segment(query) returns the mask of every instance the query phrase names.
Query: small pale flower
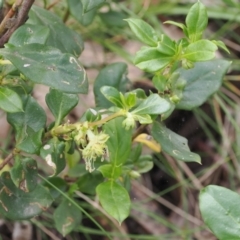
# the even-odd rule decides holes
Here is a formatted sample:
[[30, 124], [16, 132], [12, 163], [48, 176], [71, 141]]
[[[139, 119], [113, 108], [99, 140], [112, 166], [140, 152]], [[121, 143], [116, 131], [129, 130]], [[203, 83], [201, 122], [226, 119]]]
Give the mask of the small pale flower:
[[87, 130], [88, 143], [86, 147], [82, 150], [82, 155], [86, 165], [86, 170], [88, 170], [90, 172], [94, 171], [94, 162], [97, 158], [98, 157], [102, 157], [101, 161], [102, 160], [103, 160], [106, 155], [106, 152], [108, 152], [106, 143], [109, 137], [108, 135], [102, 132], [96, 134], [91, 131], [92, 130]]

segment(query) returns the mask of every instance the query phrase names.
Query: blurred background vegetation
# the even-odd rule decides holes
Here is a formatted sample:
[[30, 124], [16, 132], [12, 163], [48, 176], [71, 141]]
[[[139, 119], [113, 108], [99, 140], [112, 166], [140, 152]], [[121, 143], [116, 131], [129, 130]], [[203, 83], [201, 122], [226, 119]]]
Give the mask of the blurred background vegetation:
[[[232, 61], [231, 67], [223, 82], [223, 88], [201, 107], [192, 111], [177, 111], [166, 121], [168, 127], [188, 139], [191, 150], [198, 153], [202, 158], [202, 164], [179, 162], [164, 154], [152, 154], [155, 165], [152, 170], [133, 182], [131, 191], [132, 207], [130, 217], [120, 226], [104, 215], [100, 206], [86, 194], [78, 192], [78, 196], [82, 207], [91, 213], [95, 220], [108, 232], [112, 239], [179, 240], [207, 239], [212, 240], [216, 239], [207, 228], [202, 221], [198, 205], [198, 198], [199, 190], [204, 186], [211, 184], [221, 185], [240, 193], [240, 66], [240, 3], [236, 0], [201, 0], [208, 7], [209, 24], [205, 36], [210, 39], [222, 40], [230, 50], [230, 55], [222, 51], [217, 53], [217, 58], [226, 58]], [[151, 81], [151, 75], [143, 72], [135, 67], [132, 63], [133, 56], [142, 44], [134, 36], [124, 19], [129, 17], [140, 18], [148, 22], [159, 34], [165, 33], [174, 39], [180, 38], [182, 33], [177, 27], [163, 24], [164, 21], [171, 20], [183, 22], [190, 6], [197, 1], [191, 0], [109, 0], [93, 13], [88, 14], [81, 23], [72, 17], [66, 0], [37, 0], [35, 4], [42, 6], [56, 13], [70, 27], [82, 35], [85, 43], [85, 49], [79, 58], [86, 69], [91, 84], [97, 75], [98, 71], [108, 64], [119, 61], [128, 63], [130, 84], [131, 89], [141, 87], [147, 91], [154, 91]], [[28, 222], [16, 223], [4, 220], [0, 223], [0, 239], [11, 239], [12, 233], [18, 228], [30, 232], [34, 237], [27, 238], [28, 234], [25, 232], [23, 239], [66, 239], [70, 240], [79, 239], [109, 239], [105, 232], [98, 228], [85, 215], [82, 222], [75, 231], [64, 238], [56, 231], [52, 217], [53, 210], [57, 205], [53, 206], [40, 217], [33, 219]], [[79, 106], [73, 112], [70, 117], [76, 121], [79, 119], [84, 109], [95, 106], [90, 84], [90, 92], [87, 96], [83, 96]], [[7, 150], [11, 143], [11, 129], [6, 125], [6, 132], [1, 134], [1, 149]], [[45, 89], [37, 86], [34, 93], [39, 102], [44, 102]], [[1, 125], [5, 119], [1, 116]]]

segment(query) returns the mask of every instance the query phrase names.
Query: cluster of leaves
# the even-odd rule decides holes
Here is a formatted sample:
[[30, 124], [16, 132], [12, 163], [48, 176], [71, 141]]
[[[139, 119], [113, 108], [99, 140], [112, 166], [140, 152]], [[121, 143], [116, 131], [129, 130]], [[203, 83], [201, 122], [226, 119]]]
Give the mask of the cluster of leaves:
[[[77, 123], [66, 122], [65, 117], [78, 103], [78, 94], [88, 93], [88, 80], [84, 69], [78, 59], [83, 49], [83, 42], [80, 35], [66, 26], [55, 14], [34, 5], [30, 11], [28, 21], [13, 34], [5, 48], [0, 49], [1, 65], [0, 107], [7, 112], [7, 118], [15, 132], [14, 165], [9, 172], [2, 173], [0, 181], [0, 213], [11, 219], [27, 219], [37, 215], [48, 208], [55, 199], [59, 204], [54, 214], [57, 229], [65, 236], [81, 221], [81, 213], [73, 202], [69, 203], [69, 197], [74, 197], [75, 189], [90, 195], [97, 195], [103, 208], [120, 223], [129, 215], [131, 203], [129, 195], [131, 180], [150, 170], [153, 165], [150, 155], [142, 155], [142, 144], [146, 145], [154, 151], [158, 152], [162, 151], [181, 161], [201, 163], [200, 156], [190, 151], [186, 139], [167, 128], [163, 122], [176, 109], [190, 110], [199, 106], [218, 90], [230, 63], [224, 60], [213, 60], [218, 46], [228, 51], [222, 42], [203, 39], [203, 34], [208, 22], [206, 8], [198, 1], [191, 8], [186, 18], [186, 25], [170, 21], [165, 22], [176, 25], [182, 29], [185, 37], [176, 42], [164, 34], [159, 37], [152, 27], [140, 19], [126, 19], [135, 35], [146, 45], [137, 52], [135, 59], [136, 66], [153, 74], [153, 84], [159, 93], [148, 95], [141, 89], [126, 92], [127, 73], [127, 65], [123, 63], [115, 63], [101, 69], [94, 83], [94, 91], [96, 108], [87, 110]], [[89, 24], [104, 1], [98, 0], [68, 0], [69, 11], [73, 17], [83, 25]], [[43, 109], [31, 95], [35, 83], [47, 85], [51, 88], [45, 99], [47, 104], [55, 119], [50, 125], [46, 126], [46, 115]], [[48, 181], [39, 183], [36, 156], [41, 156], [50, 168]], [[73, 185], [57, 176], [66, 166], [70, 169], [67, 174], [76, 180]], [[151, 134], [138, 133], [138, 126], [152, 124]], [[68, 198], [60, 196], [61, 190], [65, 192]], [[78, 161], [81, 159], [85, 160], [85, 165]], [[58, 216], [66, 215], [64, 219]]]

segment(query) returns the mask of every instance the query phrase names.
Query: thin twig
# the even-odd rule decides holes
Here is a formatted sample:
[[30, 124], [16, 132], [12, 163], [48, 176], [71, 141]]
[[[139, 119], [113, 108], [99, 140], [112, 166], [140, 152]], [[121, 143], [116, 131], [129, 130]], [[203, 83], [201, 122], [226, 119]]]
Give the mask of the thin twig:
[[193, 216], [185, 212], [180, 208], [171, 203], [163, 198], [154, 193], [145, 187], [141, 185], [136, 181], [133, 181], [132, 186], [143, 192], [148, 196], [154, 199], [166, 207], [170, 209], [174, 212], [186, 219], [194, 224], [198, 226], [200, 226], [203, 224], [201, 220], [196, 218]]
[[10, 153], [3, 161], [0, 165], [0, 170], [2, 170], [10, 161], [13, 157], [13, 153]]
[[31, 222], [37, 226], [39, 228], [53, 240], [61, 240], [61, 239], [55, 236], [54, 233], [53, 233], [44, 226], [39, 222], [34, 219], [31, 219]]
[[[24, 24], [27, 19], [28, 13], [30, 9], [34, 2], [34, 0], [17, 0], [3, 20], [0, 26], [2, 26], [2, 29], [0, 29], [0, 32], [5, 34], [3, 34], [0, 38], [0, 47], [3, 47], [5, 43], [9, 40], [10, 37], [17, 28]], [[12, 19], [13, 20], [11, 26], [8, 26], [8, 22], [10, 21], [10, 23]], [[4, 31], [5, 31], [7, 32], [4, 33]]]

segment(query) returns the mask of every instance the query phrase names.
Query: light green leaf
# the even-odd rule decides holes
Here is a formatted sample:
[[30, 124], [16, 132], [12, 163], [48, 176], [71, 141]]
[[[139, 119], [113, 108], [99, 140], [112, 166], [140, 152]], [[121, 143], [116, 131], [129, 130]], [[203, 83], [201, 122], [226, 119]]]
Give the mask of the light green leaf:
[[46, 102], [49, 108], [53, 114], [55, 118], [55, 125], [59, 125], [65, 116], [70, 113], [70, 112], [77, 104], [79, 99], [77, 95], [75, 94], [70, 94], [64, 93], [55, 89], [50, 89], [50, 91], [46, 96]]
[[101, 92], [100, 89], [104, 86], [108, 86], [115, 87], [118, 91], [123, 92], [127, 91], [126, 90], [126, 84], [128, 81], [127, 76], [126, 78], [127, 72], [127, 65], [124, 63], [113, 63], [102, 69], [99, 73], [94, 83], [94, 90], [95, 100], [97, 107], [109, 108], [109, 107], [113, 106], [113, 104], [107, 100]]
[[22, 112], [23, 110], [22, 101], [20, 97], [19, 97], [17, 93], [10, 89], [5, 87], [0, 87], [0, 108], [7, 112], [13, 113], [16, 112]]
[[49, 36], [50, 32], [49, 28], [45, 26], [39, 25], [24, 24], [13, 33], [8, 42], [8, 43], [12, 44], [17, 47], [33, 43], [45, 44]]
[[46, 122], [46, 116], [44, 111], [36, 101], [35, 99], [29, 96], [23, 100], [23, 108], [24, 112], [12, 113], [8, 113], [7, 118], [8, 121], [13, 127], [16, 132], [16, 143], [17, 141], [16, 147], [23, 151], [30, 153], [38, 153], [42, 144], [42, 136]]
[[181, 161], [190, 162], [194, 162], [201, 163], [201, 160], [199, 155], [195, 153], [191, 152], [188, 146], [188, 140], [183, 137], [175, 133], [169, 129], [167, 128], [162, 124], [158, 122], [153, 122], [153, 127], [151, 133], [153, 137], [161, 146], [163, 152], [165, 152], [171, 156]]
[[160, 52], [159, 52], [157, 48], [149, 47], [142, 47], [136, 54], [134, 61], [134, 64], [141, 69], [148, 72], [156, 72], [162, 69], [168, 65], [171, 62], [172, 58], [171, 56], [163, 54]]
[[161, 114], [169, 110], [171, 106], [170, 107], [170, 103], [166, 100], [162, 98], [157, 94], [152, 94], [146, 99], [141, 102], [139, 106], [132, 111], [130, 112], [133, 114], [141, 115], [150, 114]]
[[240, 201], [240, 195], [226, 188], [220, 186], [210, 185], [202, 189], [199, 197], [200, 205], [200, 209], [203, 219], [205, 223], [219, 240], [238, 240], [240, 235], [240, 211], [239, 207]]
[[97, 169], [97, 170], [101, 172], [104, 178], [115, 179], [117, 179], [120, 175], [121, 177], [122, 170], [122, 166], [117, 167], [111, 164], [105, 164], [101, 166]]
[[157, 50], [163, 54], [170, 55], [168, 56], [173, 56], [176, 52], [176, 43], [170, 39], [167, 35], [162, 34], [161, 37], [160, 41], [159, 41], [157, 46]]
[[130, 152], [132, 139], [132, 131], [130, 130], [126, 130], [122, 125], [124, 118], [120, 117], [110, 121], [104, 125], [104, 132], [109, 135], [109, 138], [107, 142], [109, 153], [110, 162], [114, 164], [116, 166], [118, 166], [124, 163], [127, 159]]
[[196, 63], [194, 68], [189, 70], [181, 69], [176, 71], [180, 74], [179, 76], [179, 80], [185, 80], [186, 82], [185, 88], [183, 89], [183, 93], [182, 97], [180, 101], [176, 106], [179, 110], [180, 109], [190, 110], [201, 105], [214, 93], [219, 89], [222, 83], [222, 80], [229, 67], [231, 62], [224, 60], [212, 60], [212, 61]]
[[75, 31], [69, 28], [63, 23], [61, 19], [50, 11], [44, 9], [35, 5], [33, 5], [29, 13], [29, 18], [27, 22], [28, 23], [34, 25], [41, 25], [49, 28], [50, 32], [46, 42], [46, 45], [54, 47], [59, 49], [64, 53], [70, 53], [79, 56], [83, 50], [83, 41], [81, 36]]
[[120, 108], [123, 108], [124, 106], [122, 102], [120, 93], [116, 88], [109, 86], [104, 86], [100, 88], [101, 92], [105, 97], [106, 98], [115, 105]]
[[131, 29], [138, 39], [147, 45], [151, 46], [152, 47], [156, 47], [157, 45], [158, 38], [156, 33], [154, 29], [147, 23], [144, 21], [140, 19], [128, 18], [130, 19], [125, 19], [128, 23]]
[[33, 191], [27, 193], [17, 188], [12, 181], [9, 172], [5, 172], [1, 175], [0, 184], [0, 196], [1, 202], [0, 207], [0, 211], [2, 215], [13, 220], [29, 219], [40, 214], [40, 213], [48, 208], [51, 204], [53, 200], [46, 188], [39, 184], [37, 186]]
[[67, 53], [63, 53], [59, 50], [55, 48], [50, 47], [39, 44], [30, 44], [20, 47], [8, 48], [0, 49], [0, 55], [3, 55], [6, 59], [10, 60], [15, 67], [24, 75], [30, 80], [35, 83], [44, 84], [58, 90], [69, 93], [87, 93], [88, 87], [88, 83], [85, 71], [79, 62], [77, 58], [72, 55]]
[[74, 204], [70, 202], [66, 199], [64, 199], [58, 206], [54, 212], [53, 217], [55, 224], [55, 225], [57, 229], [64, 237], [72, 231], [75, 227], [79, 226], [80, 223], [82, 218], [82, 214], [81, 212]]
[[114, 218], [121, 224], [122, 221], [128, 217], [130, 211], [130, 207], [131, 203], [130, 200], [129, 195], [125, 188], [124, 188], [115, 182], [113, 181], [108, 181], [98, 185], [97, 189], [96, 189], [99, 200], [102, 206], [107, 213]]
[[225, 42], [223, 42], [219, 40], [212, 40], [212, 42], [222, 49], [226, 51], [226, 52], [230, 54], [230, 52], [224, 43]]
[[188, 60], [196, 62], [199, 61], [207, 61], [213, 59], [215, 56], [215, 52], [217, 49], [217, 48], [216, 44], [215, 44], [209, 40], [204, 39], [195, 42], [188, 45], [182, 57], [186, 58]]
[[186, 20], [186, 24], [189, 38], [192, 39], [192, 42], [196, 41], [200, 39], [203, 31], [206, 29], [208, 22], [207, 10], [205, 6], [199, 1], [198, 1], [191, 7], [187, 15]]

